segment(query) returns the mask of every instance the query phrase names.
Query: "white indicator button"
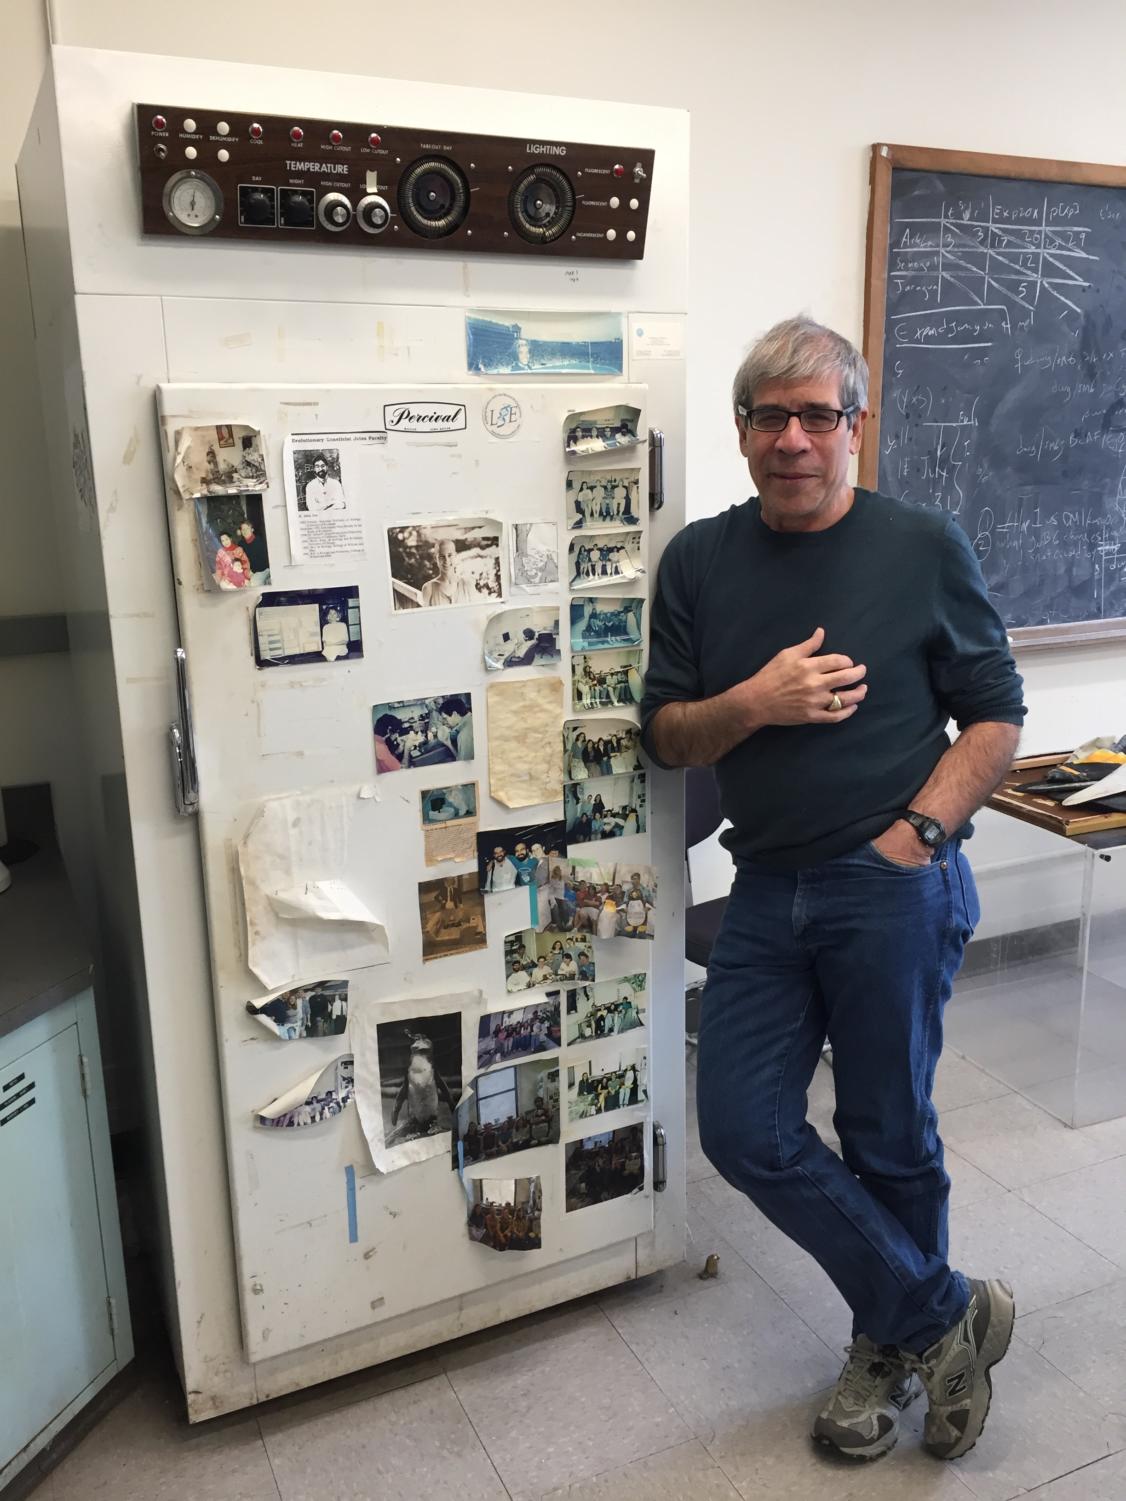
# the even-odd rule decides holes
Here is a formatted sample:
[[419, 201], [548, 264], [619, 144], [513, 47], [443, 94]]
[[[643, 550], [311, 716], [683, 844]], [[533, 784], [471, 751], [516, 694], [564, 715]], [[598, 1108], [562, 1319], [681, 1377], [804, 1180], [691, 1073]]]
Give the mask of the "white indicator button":
[[639, 207], [639, 200], [636, 198], [632, 198], [629, 202], [629, 208], [636, 211]]
[[224, 148], [220, 148], [217, 153], [217, 158], [221, 163], [225, 163], [229, 161], [230, 157], [229, 151]]
[[620, 205], [620, 199], [614, 195], [609, 201], [609, 208], [616, 210]]
[[632, 230], [628, 230], [626, 234], [626, 240], [633, 243], [636, 239], [636, 232]]
[[616, 239], [616, 229], [611, 228], [606, 231], [606, 239], [612, 241]]
[[192, 118], [185, 118], [183, 122], [183, 129], [185, 132], [190, 134], [196, 132], [196, 121]]
[[189, 160], [195, 160], [197, 156], [197, 151], [195, 147], [190, 146], [185, 149], [185, 157]]
[[230, 128], [228, 122], [222, 120], [217, 123], [216, 128], [217, 133], [222, 136], [225, 136], [229, 134]]

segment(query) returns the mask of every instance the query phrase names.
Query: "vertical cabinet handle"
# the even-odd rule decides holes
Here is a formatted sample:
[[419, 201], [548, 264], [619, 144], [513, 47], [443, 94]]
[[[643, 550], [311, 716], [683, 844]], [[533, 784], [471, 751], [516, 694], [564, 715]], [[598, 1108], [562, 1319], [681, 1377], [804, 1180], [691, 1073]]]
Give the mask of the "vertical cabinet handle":
[[174, 654], [177, 702], [177, 720], [169, 727], [169, 736], [174, 797], [178, 815], [187, 817], [198, 813], [199, 791], [185, 651], [178, 647]]
[[649, 447], [649, 511], [653, 512], [662, 509], [665, 503], [664, 452], [665, 439], [662, 431], [650, 428], [648, 437]]

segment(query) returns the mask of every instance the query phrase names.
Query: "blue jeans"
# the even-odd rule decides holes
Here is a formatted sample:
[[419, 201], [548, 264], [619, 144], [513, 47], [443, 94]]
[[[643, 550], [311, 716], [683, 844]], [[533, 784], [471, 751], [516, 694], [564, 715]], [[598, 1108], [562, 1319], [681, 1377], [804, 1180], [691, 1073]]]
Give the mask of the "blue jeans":
[[[899, 867], [868, 845], [798, 872], [778, 872], [741, 859], [711, 960], [702, 1005], [698, 1055], [698, 1116], [702, 1148], [719, 1172], [823, 1267], [853, 1311], [855, 1333], [920, 1354], [962, 1316], [969, 1298], [965, 1278], [948, 1266], [948, 1183], [931, 1092], [942, 1043], [942, 1013], [980, 912], [972, 873], [958, 841], [950, 841], [922, 868]], [[807, 1091], [827, 1036], [832, 1045], [836, 1091], [835, 1123], [844, 1160], [830, 1150], [806, 1120]]]

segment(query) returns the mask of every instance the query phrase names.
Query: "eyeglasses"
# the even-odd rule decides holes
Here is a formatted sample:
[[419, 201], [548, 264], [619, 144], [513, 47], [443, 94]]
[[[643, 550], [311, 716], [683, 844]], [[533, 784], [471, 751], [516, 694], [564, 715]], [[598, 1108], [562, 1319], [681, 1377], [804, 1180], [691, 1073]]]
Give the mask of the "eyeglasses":
[[749, 410], [740, 404], [736, 410], [752, 429], [759, 432], [780, 433], [786, 430], [792, 417], [797, 417], [803, 430], [812, 434], [826, 434], [837, 429], [842, 418], [849, 417], [860, 409], [855, 403], [844, 409], [835, 409], [816, 407], [795, 411], [770, 406], [756, 407]]

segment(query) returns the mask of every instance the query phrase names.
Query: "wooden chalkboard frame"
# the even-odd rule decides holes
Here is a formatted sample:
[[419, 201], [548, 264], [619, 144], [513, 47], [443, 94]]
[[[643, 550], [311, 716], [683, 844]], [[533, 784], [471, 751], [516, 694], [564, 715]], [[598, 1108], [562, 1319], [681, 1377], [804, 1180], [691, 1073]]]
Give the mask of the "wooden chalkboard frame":
[[[864, 488], [875, 489], [878, 483], [879, 451], [892, 182], [893, 171], [897, 169], [1046, 181], [1085, 186], [1126, 187], [1126, 166], [1066, 161], [879, 143], [872, 146], [864, 292], [864, 354], [869, 366], [869, 413], [859, 459], [859, 482]], [[1014, 644], [1023, 647], [1084, 644], [1126, 638], [1126, 616], [1099, 620], [1013, 628], [1010, 636]]]

